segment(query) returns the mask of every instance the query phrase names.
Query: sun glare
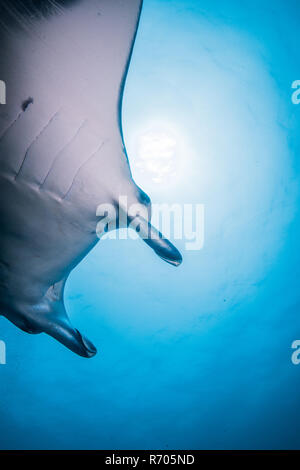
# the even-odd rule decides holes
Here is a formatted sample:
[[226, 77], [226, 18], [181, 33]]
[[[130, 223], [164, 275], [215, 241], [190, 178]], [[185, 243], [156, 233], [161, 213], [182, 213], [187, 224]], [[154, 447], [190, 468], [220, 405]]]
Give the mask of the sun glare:
[[170, 134], [164, 131], [150, 131], [141, 135], [140, 134], [138, 145], [138, 156], [137, 167], [143, 172], [147, 172], [155, 183], [162, 183], [171, 178], [175, 175], [175, 159], [177, 143], [174, 137]]

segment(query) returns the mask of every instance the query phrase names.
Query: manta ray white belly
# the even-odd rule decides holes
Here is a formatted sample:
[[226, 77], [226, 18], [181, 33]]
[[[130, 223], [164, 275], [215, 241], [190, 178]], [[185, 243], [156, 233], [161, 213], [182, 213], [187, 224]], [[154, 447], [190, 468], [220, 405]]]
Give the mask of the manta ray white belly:
[[[99, 204], [106, 203], [117, 205], [120, 196], [127, 196], [129, 206], [136, 203], [145, 208], [150, 218], [150, 200], [136, 185], [132, 179], [122, 136], [120, 121], [120, 108], [124, 84], [141, 10], [141, 0], [90, 0], [59, 2], [41, 1], [37, 11], [28, 7], [29, 2], [0, 0], [0, 35], [2, 47], [0, 58], [0, 76], [7, 84], [7, 105], [1, 106], [0, 124], [0, 312], [22, 330], [32, 333], [47, 333], [81, 356], [90, 357], [96, 353], [95, 347], [72, 326], [65, 310], [63, 296], [65, 282], [70, 272], [94, 246], [98, 240], [96, 233], [97, 220], [96, 211]], [[157, 235], [147, 219], [140, 217], [140, 233], [147, 234], [145, 241], [163, 259], [174, 265], [180, 264], [181, 256], [171, 243]]]

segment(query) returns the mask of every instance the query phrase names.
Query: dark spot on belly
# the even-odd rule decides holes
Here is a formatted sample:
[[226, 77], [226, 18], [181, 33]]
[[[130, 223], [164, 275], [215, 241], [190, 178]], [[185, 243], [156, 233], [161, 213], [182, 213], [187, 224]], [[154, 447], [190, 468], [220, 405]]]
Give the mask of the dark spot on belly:
[[34, 103], [34, 99], [31, 97], [30, 97], [23, 101], [21, 108], [22, 107], [23, 112], [25, 112], [30, 105]]

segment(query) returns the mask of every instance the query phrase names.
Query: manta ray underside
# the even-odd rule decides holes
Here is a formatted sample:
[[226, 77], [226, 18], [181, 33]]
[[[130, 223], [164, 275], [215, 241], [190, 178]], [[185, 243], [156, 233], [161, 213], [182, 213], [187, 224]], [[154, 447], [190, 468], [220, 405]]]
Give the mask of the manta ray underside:
[[115, 206], [118, 222], [123, 209], [118, 206], [119, 196], [126, 196], [128, 207], [136, 207], [136, 214], [131, 212], [128, 221], [136, 220], [136, 229], [148, 245], [164, 260], [176, 266], [181, 263], [181, 256], [174, 246], [157, 232], [150, 224], [151, 205], [149, 198], [133, 181], [123, 141], [120, 114], [123, 89], [139, 20], [142, 0], [77, 0], [72, 1], [32, 0], [0, 0], [0, 77], [7, 85], [6, 105], [0, 106], [0, 313], [22, 330], [31, 333], [47, 333], [72, 351], [84, 357], [90, 357], [96, 354], [94, 345], [72, 326], [65, 309], [63, 297], [65, 282], [70, 272], [99, 241], [96, 230], [99, 219], [95, 212], [101, 203]]

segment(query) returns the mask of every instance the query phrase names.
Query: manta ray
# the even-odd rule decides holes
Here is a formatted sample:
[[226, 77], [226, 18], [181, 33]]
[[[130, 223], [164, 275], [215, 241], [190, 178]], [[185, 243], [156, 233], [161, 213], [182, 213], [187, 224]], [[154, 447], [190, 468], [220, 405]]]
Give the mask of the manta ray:
[[[0, 313], [20, 329], [31, 334], [46, 333], [80, 356], [89, 358], [97, 353], [95, 345], [71, 325], [64, 303], [64, 287], [69, 274], [92, 249], [102, 236], [95, 232], [99, 222], [97, 207], [102, 204], [109, 204], [116, 208], [116, 227], [122, 227], [121, 218], [126, 212], [127, 225], [132, 222], [139, 235], [162, 259], [177, 267], [183, 261], [178, 250], [151, 225], [151, 203], [149, 198], [134, 182], [130, 169], [122, 132], [121, 109], [124, 86], [141, 13], [142, 0], [75, 0], [71, 1], [35, 0], [0, 0], [0, 78], [6, 83], [6, 104], [0, 108]], [[126, 196], [127, 207], [119, 207], [120, 196]], [[103, 235], [108, 228], [103, 226]]]

